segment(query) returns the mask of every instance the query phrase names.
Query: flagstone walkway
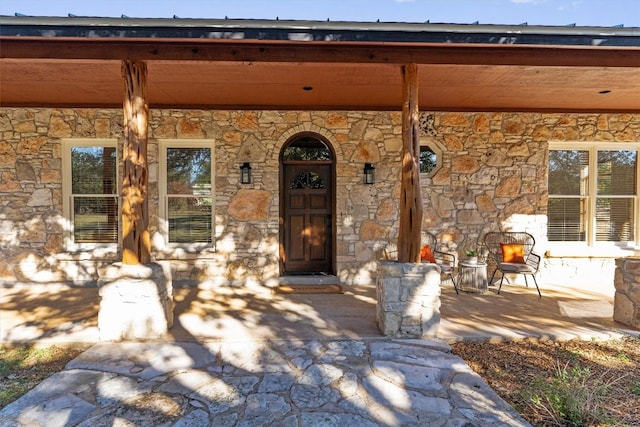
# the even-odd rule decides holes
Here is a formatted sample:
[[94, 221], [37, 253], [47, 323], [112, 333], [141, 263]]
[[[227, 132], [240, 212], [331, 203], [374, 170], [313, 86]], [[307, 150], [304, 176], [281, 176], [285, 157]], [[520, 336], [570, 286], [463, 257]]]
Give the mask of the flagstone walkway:
[[98, 343], [20, 399], [0, 410], [0, 424], [4, 426], [79, 426], [83, 427], [120, 426], [343, 426], [523, 426], [529, 425], [469, 368], [462, 359], [450, 353], [448, 344], [435, 340], [371, 340], [340, 340], [230, 341], [204, 343]]

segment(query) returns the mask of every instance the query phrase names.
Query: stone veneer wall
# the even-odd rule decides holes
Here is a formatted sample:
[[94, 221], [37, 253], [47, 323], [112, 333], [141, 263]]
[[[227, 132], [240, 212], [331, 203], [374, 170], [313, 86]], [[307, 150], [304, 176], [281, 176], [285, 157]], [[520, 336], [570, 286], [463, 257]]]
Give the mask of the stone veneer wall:
[[616, 260], [615, 278], [614, 283], [615, 287], [613, 320], [631, 326], [635, 328], [640, 328], [640, 259], [636, 258], [621, 258]]
[[[376, 261], [384, 247], [395, 242], [398, 229], [399, 161], [402, 146], [400, 112], [199, 111], [189, 110], [152, 110], [149, 129], [150, 195], [150, 217], [156, 260], [172, 260], [173, 280], [209, 280], [216, 284], [270, 283], [278, 278], [279, 152], [284, 143], [299, 132], [314, 132], [327, 138], [336, 152], [336, 192], [337, 274], [344, 283], [375, 283]], [[433, 140], [443, 148], [442, 169], [431, 178], [423, 177], [424, 228], [438, 233], [448, 250], [460, 253], [477, 245], [477, 239], [487, 231], [500, 228], [526, 229], [534, 234], [542, 251], [546, 243], [547, 167], [548, 141], [640, 141], [640, 115], [505, 113], [433, 113], [434, 127], [421, 138], [425, 144]], [[63, 247], [61, 138], [122, 138], [122, 113], [118, 109], [36, 109], [2, 108], [0, 114], [0, 281], [95, 281], [98, 267], [120, 260], [115, 252], [67, 253]], [[216, 251], [188, 255], [163, 248], [158, 237], [158, 140], [209, 139], [215, 142]], [[254, 183], [239, 185], [238, 166], [244, 161], [252, 162]], [[371, 187], [362, 184], [363, 163], [374, 163], [377, 183]]]

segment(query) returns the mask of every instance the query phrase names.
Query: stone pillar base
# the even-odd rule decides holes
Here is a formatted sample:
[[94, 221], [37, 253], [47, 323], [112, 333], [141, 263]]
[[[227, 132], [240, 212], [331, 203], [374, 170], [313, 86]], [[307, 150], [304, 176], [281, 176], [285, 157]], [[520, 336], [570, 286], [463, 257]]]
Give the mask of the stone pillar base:
[[640, 329], [640, 258], [618, 258], [616, 261], [616, 268], [614, 281], [615, 289], [614, 306], [613, 319], [618, 322]]
[[408, 338], [433, 338], [437, 336], [440, 322], [440, 267], [435, 264], [423, 263], [401, 263], [394, 261], [380, 260], [378, 264], [377, 289], [377, 319], [378, 327], [385, 336]]
[[159, 263], [152, 263], [141, 265], [128, 265], [117, 263], [100, 270], [98, 284], [99, 288], [100, 302], [98, 317], [99, 337], [101, 341], [112, 341], [136, 339], [153, 339], [162, 337], [173, 324], [173, 312], [174, 306], [171, 273], [168, 264], [164, 266]]

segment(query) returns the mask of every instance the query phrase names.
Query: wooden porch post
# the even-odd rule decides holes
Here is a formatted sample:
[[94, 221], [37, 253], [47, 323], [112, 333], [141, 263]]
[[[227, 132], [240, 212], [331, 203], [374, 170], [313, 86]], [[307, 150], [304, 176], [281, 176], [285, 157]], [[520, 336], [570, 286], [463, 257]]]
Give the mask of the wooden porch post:
[[124, 116], [124, 140], [123, 149], [124, 175], [121, 195], [122, 203], [122, 242], [123, 246], [122, 257], [123, 264], [145, 264], [150, 262], [150, 236], [148, 226], [148, 204], [147, 195], [148, 177], [147, 154], [148, 120], [149, 112], [146, 81], [147, 73], [147, 67], [145, 62], [124, 60], [122, 64], [122, 73], [125, 89], [125, 94], [123, 106]]
[[403, 89], [402, 122], [402, 136], [403, 144], [401, 174], [400, 217], [398, 244], [398, 261], [407, 263], [420, 262], [420, 243], [423, 212], [423, 208], [419, 177], [419, 155], [420, 151], [417, 66], [416, 64], [409, 64], [402, 67]]

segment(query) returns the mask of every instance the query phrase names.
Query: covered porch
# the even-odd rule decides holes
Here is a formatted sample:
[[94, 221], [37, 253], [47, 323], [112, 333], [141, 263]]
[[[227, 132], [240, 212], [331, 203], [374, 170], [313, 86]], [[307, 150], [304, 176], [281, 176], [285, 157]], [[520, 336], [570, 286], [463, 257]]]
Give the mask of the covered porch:
[[[174, 326], [162, 340], [173, 341], [196, 341], [257, 339], [262, 340], [357, 339], [381, 336], [376, 324], [376, 304], [375, 285], [348, 286], [343, 294], [274, 294], [269, 288], [208, 288], [204, 286], [177, 287], [174, 291], [176, 304]], [[627, 332], [638, 334], [638, 330], [613, 320], [613, 289], [604, 289], [600, 286], [576, 287], [546, 281], [541, 284], [545, 295], [541, 300], [533, 288], [521, 284], [505, 285], [499, 296], [494, 285], [485, 294], [461, 293], [457, 296], [452, 286], [443, 285], [441, 297], [441, 319], [438, 337], [450, 343], [463, 340], [495, 341], [543, 338], [565, 340], [576, 338], [585, 339], [606, 339]], [[22, 284], [3, 290], [0, 299], [3, 309], [0, 313], [0, 342], [75, 343], [92, 343], [98, 341], [97, 317], [99, 301], [97, 288], [62, 285]]]
[[[2, 105], [16, 118], [8, 131], [17, 150], [7, 154], [7, 193], [26, 179], [52, 187], [34, 189], [15, 205], [31, 207], [43, 233], [27, 233], [28, 222], [6, 221], [22, 250], [2, 247], [19, 261], [65, 256], [64, 263], [83, 266], [92, 275], [100, 262], [113, 262], [113, 253], [133, 266], [165, 255], [152, 238], [150, 221], [166, 220], [156, 193], [152, 209], [148, 209], [149, 190], [162, 185], [158, 178], [148, 187], [148, 146], [159, 152], [166, 139], [201, 139], [221, 157], [216, 182], [221, 229], [229, 230], [227, 241], [215, 234], [209, 260], [173, 258], [174, 264], [206, 264], [205, 275], [231, 275], [227, 282], [244, 284], [237, 288], [175, 285], [176, 325], [168, 333], [176, 339], [218, 339], [242, 330], [269, 338], [312, 335], [376, 334], [375, 323], [367, 320], [375, 303], [373, 282], [376, 250], [389, 241], [408, 247], [409, 258], [417, 258], [416, 238], [422, 228], [449, 229], [460, 252], [498, 219], [524, 213], [536, 218], [546, 216], [545, 161], [547, 141], [559, 135], [566, 139], [601, 137], [636, 142], [637, 84], [640, 78], [637, 36], [632, 29], [576, 29], [479, 26], [241, 21], [68, 19], [19, 17], [2, 19]], [[341, 178], [336, 199], [334, 227], [343, 233], [332, 240], [331, 272], [339, 276], [355, 271], [344, 295], [277, 295], [241, 274], [275, 281], [279, 275], [278, 200], [265, 197], [258, 219], [231, 205], [234, 199], [246, 204], [255, 195], [278, 194], [278, 151], [293, 134], [309, 132], [327, 136], [339, 153]], [[68, 205], [60, 193], [60, 139], [97, 138], [101, 135], [116, 140], [123, 157], [121, 233], [109, 258], [85, 260], [83, 251], [69, 252], [62, 242], [64, 234], [52, 225]], [[596, 322], [599, 316], [576, 317], [576, 312], [607, 310], [594, 302], [599, 293], [579, 297], [570, 289], [546, 292], [539, 305], [518, 303], [516, 286], [508, 294], [452, 297], [447, 288], [442, 296], [443, 338], [480, 333], [492, 337], [586, 328], [585, 322], [597, 328], [616, 329]], [[33, 300], [35, 313], [57, 312], [59, 316], [16, 320], [10, 330], [26, 334], [91, 333], [91, 301], [73, 316], [60, 309], [68, 298], [87, 303], [95, 289], [63, 288], [44, 280], [29, 287], [17, 284], [4, 296], [22, 304]], [[437, 112], [441, 133], [455, 156], [445, 169], [441, 192], [433, 195], [432, 212], [465, 210], [463, 217], [434, 224], [423, 220], [418, 167], [419, 130], [434, 130], [419, 120], [418, 109]], [[362, 200], [361, 163], [366, 165], [379, 152], [387, 153], [377, 168], [388, 178], [369, 191], [372, 201]], [[264, 179], [243, 190], [237, 183], [237, 166], [250, 160], [263, 166]], [[51, 158], [14, 168], [14, 159], [29, 151], [51, 153]], [[504, 208], [534, 176], [531, 197]], [[601, 131], [599, 114], [612, 114], [611, 123], [624, 128]], [[482, 163], [504, 172], [506, 162], [517, 177], [477, 170]], [[268, 260], [250, 270], [247, 266], [266, 251], [257, 242], [268, 243]], [[94, 118], [96, 109], [119, 109], [125, 104], [123, 124], [112, 111]], [[593, 114], [586, 119], [541, 116], [566, 112]], [[555, 131], [546, 121], [572, 128], [570, 132]], [[587, 121], [594, 131], [585, 137], [578, 131]], [[355, 199], [361, 206], [338, 220], [338, 214], [351, 208]], [[486, 303], [487, 299], [509, 298], [514, 291], [514, 301]], [[486, 188], [470, 188], [476, 179], [487, 181]], [[365, 120], [348, 111], [373, 112]], [[577, 307], [566, 302], [573, 298], [586, 304]], [[371, 221], [385, 214], [383, 227]], [[541, 221], [536, 228], [544, 235], [546, 226]], [[382, 121], [374, 112], [389, 112]], [[469, 119], [464, 112], [483, 112]], [[36, 114], [33, 109], [57, 109]], [[563, 319], [539, 324], [544, 318]], [[264, 144], [265, 152], [250, 149]]]

